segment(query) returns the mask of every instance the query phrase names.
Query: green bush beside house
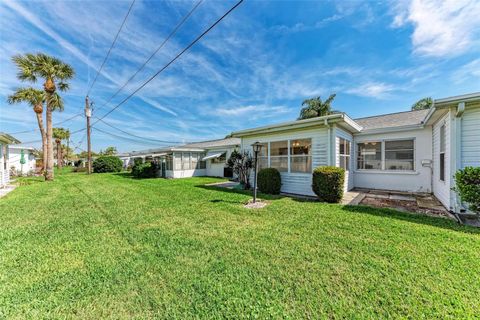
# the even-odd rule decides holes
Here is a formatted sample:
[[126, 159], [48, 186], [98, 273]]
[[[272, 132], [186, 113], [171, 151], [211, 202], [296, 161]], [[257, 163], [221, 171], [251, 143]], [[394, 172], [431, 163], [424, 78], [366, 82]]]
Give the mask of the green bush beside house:
[[257, 184], [260, 192], [267, 194], [273, 194], [275, 195], [280, 194], [281, 184], [281, 177], [280, 173], [277, 169], [273, 168], [264, 168], [259, 171], [257, 177]]
[[116, 172], [120, 172], [122, 170], [122, 166], [123, 164], [119, 157], [113, 156], [101, 156], [94, 160], [93, 165], [93, 172], [98, 173]]
[[465, 167], [464, 169], [458, 170], [455, 174], [455, 178], [456, 186], [454, 189], [459, 195], [462, 201], [468, 203], [469, 209], [476, 213], [480, 213], [480, 167]]
[[322, 166], [314, 169], [313, 173], [312, 184], [312, 189], [319, 199], [321, 201], [332, 203], [336, 203], [340, 202], [343, 197], [344, 189], [344, 185], [345, 169], [332, 166]]

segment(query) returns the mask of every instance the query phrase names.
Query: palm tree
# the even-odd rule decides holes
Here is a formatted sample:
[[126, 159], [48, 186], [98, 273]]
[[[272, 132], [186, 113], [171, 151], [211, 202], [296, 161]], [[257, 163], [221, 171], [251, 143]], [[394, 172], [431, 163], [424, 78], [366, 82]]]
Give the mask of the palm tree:
[[412, 111], [419, 110], [430, 109], [433, 103], [433, 99], [430, 97], [426, 97], [419, 100], [415, 103], [412, 105], [411, 109]]
[[321, 97], [317, 97], [309, 99], [304, 100], [302, 103], [303, 108], [301, 109], [300, 114], [298, 120], [306, 119], [328, 115], [338, 111], [331, 110], [331, 104], [336, 96], [336, 94], [331, 94], [327, 100], [322, 101]]
[[63, 160], [62, 143], [61, 145], [62, 140], [69, 139], [70, 137], [70, 133], [68, 129], [60, 128], [53, 128], [53, 138], [55, 139], [57, 152], [57, 166], [60, 170], [61, 169], [63, 164]]
[[65, 81], [73, 78], [75, 72], [71, 66], [54, 57], [49, 56], [41, 53], [33, 54], [18, 55], [13, 57], [13, 61], [19, 68], [18, 78], [24, 81], [30, 81], [35, 82], [39, 76], [45, 81], [43, 85], [45, 93], [45, 98], [47, 106], [46, 115], [47, 155], [46, 180], [53, 180], [54, 176], [53, 167], [53, 141], [52, 112], [56, 110], [63, 111], [63, 103], [59, 100], [59, 96], [55, 94], [57, 87], [61, 91], [65, 91], [69, 89], [69, 84]]
[[20, 88], [15, 91], [12, 95], [8, 96], [7, 100], [9, 104], [12, 104], [24, 102], [29, 104], [33, 109], [36, 115], [39, 129], [41, 134], [42, 140], [43, 166], [43, 170], [45, 173], [47, 161], [47, 140], [46, 133], [44, 128], [43, 119], [43, 104], [45, 100], [45, 96], [43, 91], [29, 87], [26, 88]]

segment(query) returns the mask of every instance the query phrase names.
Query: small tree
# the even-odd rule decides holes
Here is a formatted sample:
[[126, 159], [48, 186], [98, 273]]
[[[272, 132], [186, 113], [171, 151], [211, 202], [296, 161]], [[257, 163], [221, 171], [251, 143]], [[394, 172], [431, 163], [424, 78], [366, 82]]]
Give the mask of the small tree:
[[250, 189], [250, 178], [251, 170], [254, 164], [251, 156], [248, 151], [239, 152], [236, 150], [234, 150], [231, 155], [227, 162], [228, 167], [232, 169], [234, 173], [238, 176], [240, 182], [244, 187], [244, 189]]
[[452, 189], [457, 192], [462, 200], [469, 204], [469, 209], [476, 213], [480, 213], [480, 167], [466, 167], [463, 169], [459, 170], [455, 173], [455, 177], [456, 187]]
[[413, 111], [417, 110], [430, 109], [433, 103], [433, 101], [431, 97], [426, 97], [419, 100], [412, 105], [411, 110]]
[[111, 156], [117, 154], [117, 150], [116, 147], [112, 146], [107, 147], [103, 152], [100, 152], [101, 155], [106, 155]]

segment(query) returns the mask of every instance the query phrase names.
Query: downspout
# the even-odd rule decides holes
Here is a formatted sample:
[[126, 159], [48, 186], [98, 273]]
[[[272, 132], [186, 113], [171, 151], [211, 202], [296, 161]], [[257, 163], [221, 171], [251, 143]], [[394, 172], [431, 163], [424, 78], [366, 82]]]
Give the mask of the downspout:
[[324, 124], [327, 128], [327, 166], [330, 166], [331, 164], [331, 127], [327, 119], [324, 119]]

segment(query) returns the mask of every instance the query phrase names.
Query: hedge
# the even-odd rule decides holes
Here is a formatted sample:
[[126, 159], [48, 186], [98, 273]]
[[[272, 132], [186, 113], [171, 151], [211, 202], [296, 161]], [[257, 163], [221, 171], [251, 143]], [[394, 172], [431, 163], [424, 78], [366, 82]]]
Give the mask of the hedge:
[[119, 157], [113, 156], [101, 156], [94, 160], [93, 165], [93, 172], [97, 173], [116, 172], [120, 172], [122, 169], [123, 164]]
[[331, 203], [336, 203], [340, 202], [343, 197], [344, 186], [345, 169], [331, 166], [322, 166], [316, 168], [313, 172], [312, 185], [312, 189], [314, 193], [318, 196], [319, 200]]
[[145, 163], [139, 163], [135, 164], [132, 168], [132, 175], [137, 178], [153, 178], [157, 177], [157, 173], [159, 169], [159, 165], [155, 163], [151, 162], [147, 162]]
[[458, 170], [455, 174], [455, 179], [456, 185], [454, 189], [459, 195], [461, 199], [469, 205], [469, 209], [476, 213], [480, 213], [480, 167], [465, 167], [464, 169]]
[[259, 171], [257, 177], [257, 185], [260, 192], [267, 194], [275, 194], [275, 195], [280, 193], [281, 185], [281, 176], [278, 170], [274, 168], [264, 168]]

